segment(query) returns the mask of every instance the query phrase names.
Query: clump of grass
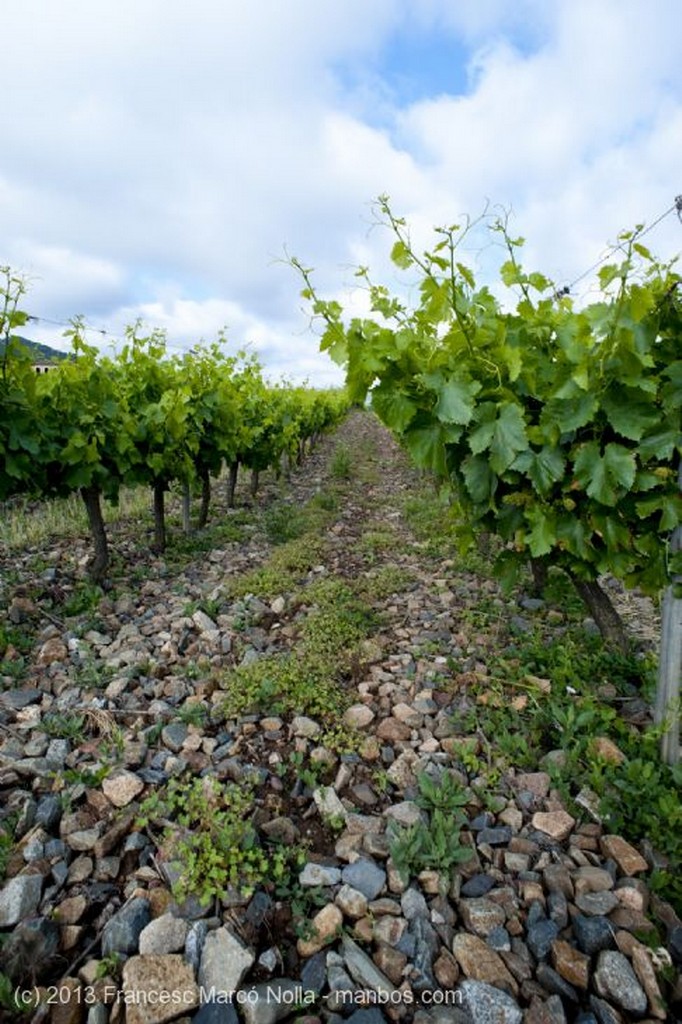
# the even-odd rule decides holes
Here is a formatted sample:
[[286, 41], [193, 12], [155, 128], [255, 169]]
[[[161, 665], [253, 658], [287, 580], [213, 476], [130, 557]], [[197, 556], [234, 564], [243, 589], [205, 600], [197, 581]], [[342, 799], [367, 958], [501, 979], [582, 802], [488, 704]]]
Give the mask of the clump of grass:
[[98, 586], [91, 583], [84, 582], [78, 584], [74, 590], [65, 600], [62, 607], [62, 614], [67, 617], [74, 617], [84, 613], [92, 613], [98, 608], [100, 601], [103, 596], [103, 590]]
[[371, 554], [389, 551], [396, 543], [395, 530], [384, 528], [382, 529], [368, 530], [363, 533], [358, 545], [361, 550]]
[[338, 480], [350, 480], [353, 468], [353, 457], [349, 448], [345, 445], [338, 445], [335, 450], [331, 460], [329, 469], [332, 477]]
[[267, 538], [271, 543], [279, 545], [298, 538], [307, 530], [306, 518], [302, 510], [289, 503], [279, 502], [266, 509], [263, 514], [263, 522]]
[[[0, 545], [4, 545], [10, 550], [36, 546], [54, 537], [74, 537], [88, 534], [88, 524], [84, 504], [76, 494], [65, 498], [51, 499], [37, 503], [28, 499], [10, 503], [6, 506], [0, 519]], [[107, 501], [103, 502], [103, 516], [106, 524], [112, 524], [125, 519], [133, 519], [149, 513], [150, 504], [149, 491], [144, 487], [122, 489], [117, 506]]]

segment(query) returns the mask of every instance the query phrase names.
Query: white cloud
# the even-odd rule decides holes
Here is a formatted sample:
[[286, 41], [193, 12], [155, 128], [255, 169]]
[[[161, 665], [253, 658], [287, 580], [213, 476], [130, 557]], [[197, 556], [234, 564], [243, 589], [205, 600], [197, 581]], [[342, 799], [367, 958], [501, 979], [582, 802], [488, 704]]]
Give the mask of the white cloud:
[[[140, 314], [154, 326], [165, 326], [173, 344], [188, 345], [228, 324], [235, 342], [254, 338], [271, 366], [324, 377], [300, 308], [300, 281], [279, 263], [285, 248], [316, 268], [321, 291], [336, 295], [353, 286], [352, 263], [368, 263], [395, 282], [387, 263], [388, 237], [372, 227], [371, 199], [385, 191], [410, 222], [418, 245], [427, 244], [431, 226], [481, 211], [486, 198], [514, 210], [513, 229], [529, 238], [526, 262], [566, 282], [591, 264], [619, 229], [659, 214], [682, 188], [682, 81], [674, 0], [559, 0], [554, 1], [452, 0], [256, 0], [250, 6], [231, 0], [126, 0], [25, 0], [3, 12], [4, 36], [11, 41], [0, 64], [0, 85], [11, 100], [0, 113], [0, 216], [3, 226], [1, 261], [25, 269], [33, 279], [29, 310], [60, 319], [79, 312], [114, 331]], [[378, 76], [392, 38], [412, 31], [434, 31], [468, 48], [467, 91], [459, 96], [437, 95], [399, 110], [394, 92]], [[680, 225], [671, 217], [650, 238], [653, 249], [667, 255], [680, 249]], [[346, 90], [342, 67], [362, 68], [362, 89]]]

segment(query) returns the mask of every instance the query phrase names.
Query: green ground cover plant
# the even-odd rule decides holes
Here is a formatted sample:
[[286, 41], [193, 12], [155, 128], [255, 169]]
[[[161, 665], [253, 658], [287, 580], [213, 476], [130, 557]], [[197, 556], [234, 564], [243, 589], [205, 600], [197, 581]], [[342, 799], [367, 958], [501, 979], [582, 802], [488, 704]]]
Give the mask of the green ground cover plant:
[[436, 780], [422, 772], [417, 779], [419, 792], [415, 802], [423, 809], [426, 820], [407, 827], [394, 821], [389, 821], [388, 832], [392, 860], [399, 871], [408, 876], [418, 873], [423, 870], [434, 869], [445, 874], [471, 857], [472, 850], [461, 842], [461, 831], [467, 820], [463, 809], [471, 797], [450, 773], [445, 772]]
[[225, 898], [231, 890], [247, 896], [265, 882], [283, 883], [300, 864], [301, 851], [297, 849], [262, 845], [252, 819], [254, 808], [254, 786], [247, 778], [238, 782], [220, 782], [213, 778], [205, 777], [189, 780], [171, 779], [165, 788], [152, 792], [141, 805], [138, 827], [161, 831], [160, 841], [173, 878], [173, 894], [180, 901], [194, 896], [204, 905]]
[[[667, 861], [670, 868], [657, 870], [651, 878], [652, 886], [678, 907], [682, 909], [682, 885], [674, 867], [682, 861], [682, 768], [661, 763], [657, 751], [661, 730], [653, 726], [646, 728], [628, 722], [628, 705], [650, 699], [655, 683], [654, 659], [647, 655], [625, 654], [605, 646], [602, 640], [574, 624], [558, 635], [549, 634], [539, 625], [534, 632], [516, 637], [510, 647], [488, 658], [489, 675], [472, 688], [473, 708], [455, 723], [464, 734], [475, 733], [482, 739], [485, 765], [493, 765], [498, 777], [508, 767], [534, 771], [542, 762], [577, 817], [586, 813], [574, 800], [582, 789], [596, 794], [599, 815], [607, 829], [636, 842], [646, 839]], [[621, 756], [600, 755], [602, 737], [614, 743]], [[560, 756], [545, 757], [550, 751], [561, 751]]]

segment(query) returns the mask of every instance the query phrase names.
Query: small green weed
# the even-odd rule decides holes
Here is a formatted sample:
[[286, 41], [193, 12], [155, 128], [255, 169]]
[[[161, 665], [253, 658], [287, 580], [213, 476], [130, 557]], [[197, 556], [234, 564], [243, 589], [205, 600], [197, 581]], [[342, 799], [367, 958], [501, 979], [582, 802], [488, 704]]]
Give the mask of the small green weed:
[[180, 901], [194, 895], [203, 903], [223, 898], [232, 890], [248, 896], [263, 882], [281, 882], [287, 879], [292, 869], [300, 859], [300, 851], [281, 848], [266, 849], [262, 846], [251, 819], [254, 806], [253, 787], [247, 781], [221, 783], [207, 776], [189, 781], [171, 780], [165, 788], [150, 795], [141, 805], [138, 828], [165, 826], [162, 843], [168, 850], [168, 858], [179, 870], [179, 876], [173, 887], [174, 896]]
[[319, 786], [325, 771], [326, 767], [322, 762], [311, 761], [302, 751], [291, 751], [286, 760], [280, 762], [276, 772], [280, 778], [290, 777], [294, 781], [299, 780], [306, 786], [313, 790]]
[[8, 677], [15, 682], [19, 682], [25, 677], [27, 670], [27, 663], [24, 657], [0, 660], [0, 675]]
[[241, 597], [251, 593], [262, 598], [272, 597], [289, 590], [293, 590], [300, 579], [319, 563], [322, 556], [322, 543], [317, 537], [306, 536], [288, 541], [275, 549], [268, 561], [263, 567], [244, 574], [230, 582], [229, 590], [232, 597]]
[[65, 617], [74, 617], [86, 613], [93, 613], [98, 607], [104, 592], [100, 587], [89, 583], [80, 583], [75, 589], [65, 600], [62, 607], [62, 612]]
[[321, 737], [322, 745], [327, 749], [339, 755], [349, 755], [357, 752], [362, 742], [362, 734], [357, 730], [349, 727], [342, 723], [338, 723], [324, 730]]
[[299, 939], [307, 940], [311, 938], [313, 934], [312, 918], [315, 912], [327, 903], [327, 898], [321, 888], [306, 886], [301, 886], [297, 878], [293, 875], [291, 878], [277, 884], [275, 888], [275, 895], [278, 900], [288, 903], [291, 909], [294, 935]]
[[451, 775], [444, 773], [437, 782], [423, 772], [418, 777], [419, 795], [416, 802], [428, 813], [428, 824], [421, 822], [408, 827], [390, 821], [388, 832], [392, 859], [398, 870], [406, 875], [417, 874], [422, 870], [433, 869], [444, 873], [469, 859], [472, 853], [469, 847], [462, 846], [460, 838], [461, 830], [467, 819], [461, 808], [467, 804], [467, 795]]
[[17, 993], [17, 987], [13, 981], [4, 972], [0, 971], [0, 1007], [12, 1014], [27, 1015], [36, 1009], [36, 1004], [34, 999], [26, 999], [22, 998], [22, 993]]
[[352, 477], [353, 459], [350, 449], [344, 445], [338, 445], [330, 462], [330, 473], [336, 480], [348, 480]]
[[86, 731], [84, 715], [55, 712], [49, 712], [42, 718], [41, 729], [48, 737], [82, 741]]
[[325, 489], [318, 492], [311, 498], [308, 504], [312, 509], [320, 509], [325, 512], [336, 512], [339, 507], [339, 497], [337, 492], [332, 489]]
[[365, 531], [360, 539], [358, 546], [363, 552], [372, 555], [387, 551], [394, 547], [396, 543], [396, 536], [394, 530], [384, 529], [377, 529]]
[[55, 774], [55, 784], [57, 789], [63, 784], [68, 786], [83, 785], [89, 788], [98, 788], [111, 771], [111, 765], [103, 764], [80, 768], [66, 768]]
[[13, 836], [17, 820], [17, 814], [12, 814], [5, 818], [0, 825], [0, 881], [4, 880], [9, 860], [14, 844]]
[[264, 711], [274, 714], [292, 713], [308, 715], [334, 721], [349, 703], [349, 699], [340, 689], [334, 678], [334, 667], [319, 660], [286, 654], [262, 657], [250, 664], [236, 668], [223, 679], [221, 686], [226, 692], [226, 696], [220, 707], [221, 714], [229, 719], [249, 711]]
[[195, 703], [193, 704], [185, 704], [177, 711], [177, 719], [185, 724], [200, 727], [204, 726], [208, 720], [209, 714], [208, 708], [204, 704]]
[[28, 630], [10, 626], [3, 623], [0, 626], [0, 658], [3, 658], [8, 648], [13, 648], [21, 654], [27, 654], [32, 650], [33, 644], [33, 640]]
[[119, 977], [124, 960], [123, 955], [117, 952], [114, 952], [102, 958], [97, 965], [95, 973], [96, 980], [109, 977], [114, 978]]
[[302, 511], [289, 503], [282, 502], [274, 504], [263, 512], [263, 522], [267, 538], [271, 543], [279, 545], [298, 538], [306, 531], [307, 525], [305, 517]]

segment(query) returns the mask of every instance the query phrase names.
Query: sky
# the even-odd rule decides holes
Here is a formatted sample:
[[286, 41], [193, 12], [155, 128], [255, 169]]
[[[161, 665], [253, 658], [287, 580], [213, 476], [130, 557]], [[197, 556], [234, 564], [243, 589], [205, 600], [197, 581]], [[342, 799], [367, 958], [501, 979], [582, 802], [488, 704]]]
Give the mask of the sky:
[[[68, 349], [62, 325], [77, 314], [86, 318], [88, 340], [108, 351], [139, 318], [148, 330], [164, 328], [172, 352], [226, 335], [228, 352], [246, 346], [262, 360], [268, 375], [324, 386], [341, 382], [341, 372], [321, 353], [287, 255], [312, 268], [319, 292], [356, 312], [367, 308], [353, 271], [361, 263], [392, 289], [411, 288], [387, 262], [392, 238], [377, 222], [375, 199], [387, 193], [397, 214], [407, 218], [416, 247], [429, 245], [432, 227], [478, 216], [486, 206], [509, 214], [512, 232], [525, 237], [524, 266], [543, 271], [560, 285], [572, 282], [600, 258], [621, 230], [656, 220], [682, 192], [682, 45], [679, 32], [679, 0], [249, 0], [26, 0], [3, 4], [0, 125], [0, 263], [25, 276], [28, 290], [22, 307], [36, 319], [22, 333], [58, 348]], [[663, 259], [682, 251], [682, 226], [673, 212], [648, 234], [647, 245]], [[495, 253], [472, 244], [468, 258], [483, 281], [493, 278]], [[576, 291], [577, 300], [589, 299], [595, 283], [588, 275]]]

